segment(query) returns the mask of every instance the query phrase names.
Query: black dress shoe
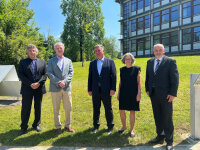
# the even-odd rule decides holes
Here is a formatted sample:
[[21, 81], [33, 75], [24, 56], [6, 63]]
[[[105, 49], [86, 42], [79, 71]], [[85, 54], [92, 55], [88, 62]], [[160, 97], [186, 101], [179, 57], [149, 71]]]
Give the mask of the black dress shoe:
[[26, 133], [28, 131], [25, 129], [21, 129], [19, 133], [17, 134], [20, 136]]
[[93, 128], [92, 131], [92, 133], [95, 133], [93, 134], [97, 133], [98, 129], [97, 128]]
[[166, 146], [166, 150], [174, 150], [173, 145], [171, 144], [167, 144]]
[[150, 143], [155, 144], [163, 144], [164, 142], [164, 136], [157, 136], [157, 137], [151, 140]]
[[122, 129], [118, 130], [118, 133], [121, 134], [125, 131], [125, 129]]
[[39, 126], [34, 127], [32, 128], [38, 132], [41, 132], [42, 130], [43, 129]]
[[107, 134], [110, 135], [111, 134], [113, 129], [112, 128], [108, 128], [107, 130]]
[[58, 128], [56, 131], [57, 136], [58, 135], [62, 134], [62, 132], [61, 128]]

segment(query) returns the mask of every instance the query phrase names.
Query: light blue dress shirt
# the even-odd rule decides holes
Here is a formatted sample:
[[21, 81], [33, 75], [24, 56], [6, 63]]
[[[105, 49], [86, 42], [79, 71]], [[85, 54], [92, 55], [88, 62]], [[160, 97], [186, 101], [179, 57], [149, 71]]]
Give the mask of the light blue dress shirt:
[[[154, 62], [154, 71], [155, 73], [156, 66], [158, 62], [157, 63], [157, 59], [155, 59]], [[158, 60], [160, 60], [159, 62], [159, 66], [160, 65], [162, 61], [164, 56], [163, 56]]]
[[64, 56], [61, 57], [63, 58], [61, 58], [57, 56], [58, 60], [59, 67], [61, 71], [63, 71], [64, 61]]
[[101, 60], [97, 59], [97, 65], [98, 73], [100, 76], [101, 72], [104, 59], [104, 56]]

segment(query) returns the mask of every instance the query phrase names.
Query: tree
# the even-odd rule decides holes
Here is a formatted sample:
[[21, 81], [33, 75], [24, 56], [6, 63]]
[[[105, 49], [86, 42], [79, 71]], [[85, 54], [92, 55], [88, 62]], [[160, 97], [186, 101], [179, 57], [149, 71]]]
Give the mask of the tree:
[[0, 53], [1, 55], [0, 60], [0, 64], [13, 64], [17, 66], [20, 60], [21, 59], [27, 57], [26, 54], [26, 46], [31, 43], [36, 45], [37, 47], [38, 45], [39, 53], [39, 57], [43, 59], [46, 58], [46, 51], [44, 47], [40, 42], [44, 42], [39, 33], [39, 28], [35, 27], [35, 23], [32, 18], [33, 18], [34, 13], [32, 9], [28, 8], [30, 1], [31, 0], [0, 0]]
[[117, 58], [118, 57], [119, 49], [116, 38], [117, 37], [111, 36], [109, 38], [105, 37], [104, 39], [104, 43], [103, 41], [104, 48], [105, 56], [109, 57], [113, 59], [113, 58]]
[[94, 51], [94, 47], [97, 43], [101, 43], [103, 42], [105, 30], [104, 29], [103, 14], [102, 16], [101, 6], [102, 0], [62, 0], [62, 2], [61, 7], [63, 11], [62, 14], [67, 17], [66, 18], [65, 24], [64, 26], [64, 30], [61, 36], [62, 41], [67, 46], [66, 53], [73, 61], [77, 61], [79, 60], [83, 62], [85, 60], [83, 59], [89, 60], [93, 59], [95, 54], [91, 52]]

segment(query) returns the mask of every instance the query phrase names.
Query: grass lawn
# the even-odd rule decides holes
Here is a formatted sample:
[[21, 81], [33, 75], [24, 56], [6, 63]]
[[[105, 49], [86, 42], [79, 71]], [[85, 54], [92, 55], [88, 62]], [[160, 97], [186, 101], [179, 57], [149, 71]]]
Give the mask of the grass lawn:
[[[5, 107], [0, 107], [0, 145], [31, 146], [39, 145], [48, 146], [86, 146], [109, 147], [140, 145], [146, 144], [152, 138], [156, 136], [155, 127], [150, 99], [146, 96], [144, 81], [145, 83], [146, 61], [150, 58], [138, 58], [135, 65], [141, 66], [142, 72], [142, 97], [140, 105], [141, 111], [136, 113], [135, 134], [136, 134], [135, 138], [131, 138], [128, 136], [129, 124], [129, 115], [127, 112], [127, 126], [128, 128], [124, 134], [118, 135], [117, 130], [121, 127], [121, 123], [118, 108], [117, 93], [112, 99], [115, 126], [114, 127], [114, 131], [111, 135], [107, 135], [106, 130], [107, 129], [103, 106], [101, 109], [101, 117], [100, 119], [101, 125], [99, 130], [96, 135], [91, 133], [92, 125], [92, 101], [90, 96], [88, 96], [87, 89], [87, 82], [89, 62], [85, 62], [85, 67], [81, 68], [81, 63], [73, 63], [74, 71], [74, 76], [72, 82], [73, 113], [72, 114], [72, 127], [77, 131], [73, 134], [65, 132], [59, 136], [55, 136], [55, 132], [53, 114], [53, 109], [51, 99], [51, 95], [49, 92], [44, 95], [42, 107], [42, 120], [41, 126], [43, 130], [40, 134], [30, 128], [29, 128], [28, 133], [22, 136], [18, 137], [18, 134], [21, 122], [20, 117], [21, 105]], [[190, 74], [195, 73], [200, 73], [200, 56], [182, 56], [180, 57], [174, 57], [177, 61], [180, 77], [180, 81], [178, 93], [178, 97], [174, 99], [173, 116], [175, 129], [174, 140], [176, 144], [185, 143], [182, 135], [190, 132]], [[117, 87], [118, 89], [119, 77], [119, 68], [124, 66], [119, 59], [114, 61], [117, 69]], [[28, 126], [31, 127], [34, 117], [33, 106]], [[61, 108], [61, 120], [64, 124], [64, 113], [62, 105]], [[49, 89], [49, 79], [46, 83], [47, 89]]]

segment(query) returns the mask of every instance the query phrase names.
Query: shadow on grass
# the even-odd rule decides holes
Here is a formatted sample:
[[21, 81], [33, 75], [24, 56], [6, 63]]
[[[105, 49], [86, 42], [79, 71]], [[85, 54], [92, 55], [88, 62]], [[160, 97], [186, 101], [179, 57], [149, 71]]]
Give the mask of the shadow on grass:
[[[35, 131], [32, 130], [34, 129], [28, 129], [26, 134], [22, 135], [23, 136], [18, 136], [19, 130], [11, 130], [8, 132], [0, 134], [0, 143], [3, 145], [10, 145], [27, 146], [35, 146], [40, 144], [41, 142], [46, 141], [52, 138], [55, 138], [55, 130], [53, 129], [46, 132], [43, 132], [39, 133]], [[29, 137], [29, 135], [31, 131], [35, 132], [36, 133], [32, 133]]]

